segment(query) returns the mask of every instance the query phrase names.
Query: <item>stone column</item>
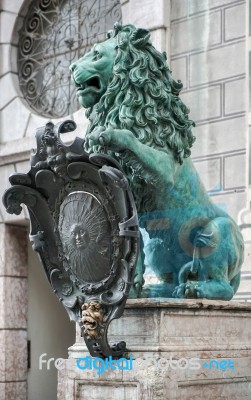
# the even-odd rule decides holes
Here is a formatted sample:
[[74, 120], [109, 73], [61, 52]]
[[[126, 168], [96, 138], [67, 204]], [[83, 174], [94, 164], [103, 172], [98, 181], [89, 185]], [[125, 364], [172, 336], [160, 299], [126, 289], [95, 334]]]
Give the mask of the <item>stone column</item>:
[[28, 304], [27, 293], [27, 257], [26, 228], [4, 224], [0, 224], [0, 350], [0, 400], [27, 400], [27, 308]]

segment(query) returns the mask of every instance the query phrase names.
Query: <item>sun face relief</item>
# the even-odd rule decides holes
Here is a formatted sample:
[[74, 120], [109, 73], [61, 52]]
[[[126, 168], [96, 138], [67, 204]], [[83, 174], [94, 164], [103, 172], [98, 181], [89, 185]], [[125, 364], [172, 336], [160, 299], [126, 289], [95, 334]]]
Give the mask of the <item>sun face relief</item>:
[[90, 238], [88, 233], [87, 231], [82, 224], [74, 224], [71, 229], [71, 233], [73, 245], [77, 248], [79, 249], [87, 247], [90, 242]]
[[60, 208], [59, 231], [64, 251], [69, 262], [72, 272], [80, 279], [84, 282], [97, 282], [109, 275], [110, 267], [109, 260], [111, 248], [111, 236], [105, 212], [98, 199], [94, 196], [86, 192], [78, 191], [69, 194], [65, 199]]
[[103, 43], [94, 46], [91, 51], [70, 66], [73, 81], [77, 89], [77, 94], [79, 102], [84, 108], [92, 107], [97, 103], [105, 92], [107, 88], [109, 80], [112, 74], [113, 63], [116, 56], [116, 40], [112, 38]]

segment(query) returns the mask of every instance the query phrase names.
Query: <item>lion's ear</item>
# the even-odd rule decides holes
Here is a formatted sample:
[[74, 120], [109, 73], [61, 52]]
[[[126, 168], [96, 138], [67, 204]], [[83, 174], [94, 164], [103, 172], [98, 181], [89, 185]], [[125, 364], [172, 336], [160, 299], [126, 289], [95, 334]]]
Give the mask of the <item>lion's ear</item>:
[[131, 40], [133, 44], [136, 48], [144, 48], [145, 46], [149, 41], [150, 36], [150, 32], [148, 30], [140, 28], [139, 28], [135, 30], [132, 35], [132, 40]]

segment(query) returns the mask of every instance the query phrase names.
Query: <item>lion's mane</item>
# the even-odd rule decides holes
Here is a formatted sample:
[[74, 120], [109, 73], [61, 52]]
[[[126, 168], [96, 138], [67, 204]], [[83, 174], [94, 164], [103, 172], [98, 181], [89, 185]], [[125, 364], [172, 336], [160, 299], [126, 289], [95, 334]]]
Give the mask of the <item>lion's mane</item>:
[[[190, 128], [195, 124], [188, 117], [189, 110], [179, 97], [179, 93], [183, 86], [181, 82], [173, 79], [167, 64], [165, 53], [161, 53], [155, 49], [149, 41], [150, 34], [147, 30], [137, 29], [131, 25], [122, 26], [116, 23], [113, 31], [108, 33], [109, 37], [117, 37], [117, 54], [113, 68], [113, 75], [105, 93], [101, 98], [97, 107], [97, 114], [89, 129], [89, 133], [97, 126], [113, 127], [119, 129], [128, 129], [132, 131], [137, 139], [144, 144], [160, 149], [167, 148], [173, 150], [176, 160], [181, 164], [183, 159], [190, 156], [190, 149], [195, 139]], [[88, 116], [91, 110], [87, 110]]]

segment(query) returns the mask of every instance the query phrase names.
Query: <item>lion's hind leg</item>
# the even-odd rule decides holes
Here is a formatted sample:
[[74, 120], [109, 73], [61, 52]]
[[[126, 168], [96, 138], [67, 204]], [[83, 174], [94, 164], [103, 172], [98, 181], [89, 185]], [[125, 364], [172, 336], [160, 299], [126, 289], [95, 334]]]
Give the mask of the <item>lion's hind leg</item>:
[[243, 258], [244, 246], [242, 237], [238, 228], [234, 221], [227, 216], [216, 218], [207, 224], [203, 229], [199, 231], [194, 241], [194, 257], [193, 262], [186, 264], [181, 268], [179, 276], [179, 286], [174, 294], [178, 297], [194, 298], [194, 297], [211, 299], [230, 300], [238, 289], [240, 277], [240, 268], [243, 262]]

